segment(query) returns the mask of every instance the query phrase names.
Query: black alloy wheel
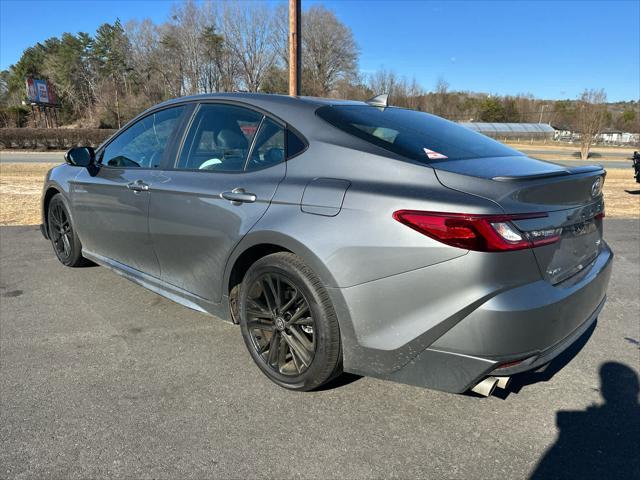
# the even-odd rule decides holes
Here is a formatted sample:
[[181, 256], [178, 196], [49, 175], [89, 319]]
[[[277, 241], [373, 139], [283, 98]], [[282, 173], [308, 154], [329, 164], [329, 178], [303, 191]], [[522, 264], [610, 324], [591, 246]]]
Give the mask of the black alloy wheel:
[[316, 344], [314, 330], [314, 321], [310, 311], [309, 304], [302, 293], [284, 276], [278, 273], [266, 273], [255, 280], [248, 293], [246, 313], [247, 317], [247, 326], [253, 347], [257, 353], [269, 368], [283, 375], [292, 376], [298, 375], [306, 371], [313, 361]]
[[82, 256], [82, 246], [78, 237], [73, 227], [71, 216], [62, 198], [61, 194], [57, 194], [50, 200], [47, 212], [47, 232], [55, 253], [60, 262], [67, 266], [74, 267], [87, 265], [91, 263]]
[[56, 202], [50, 210], [49, 217], [49, 234], [55, 251], [59, 258], [69, 258], [72, 252], [72, 246], [73, 240], [70, 220], [64, 207], [61, 202]]
[[297, 256], [288, 252], [279, 252], [262, 257], [249, 268], [241, 284], [238, 302], [241, 331], [246, 345], [252, 358], [265, 375], [279, 385], [290, 389], [307, 391], [319, 387], [340, 374], [342, 370], [340, 334], [337, 317], [326, 289], [314, 272]]

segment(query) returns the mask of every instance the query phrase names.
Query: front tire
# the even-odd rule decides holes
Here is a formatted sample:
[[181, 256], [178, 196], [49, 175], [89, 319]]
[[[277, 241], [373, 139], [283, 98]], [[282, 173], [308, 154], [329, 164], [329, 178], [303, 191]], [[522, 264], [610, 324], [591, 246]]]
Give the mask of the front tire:
[[82, 255], [82, 245], [76, 233], [68, 210], [62, 198], [62, 194], [55, 194], [49, 203], [47, 217], [47, 232], [55, 253], [59, 261], [66, 266], [73, 267], [85, 266], [89, 263]]
[[247, 272], [241, 285], [239, 301], [240, 324], [243, 338], [251, 356], [263, 373], [278, 385], [293, 390], [308, 391], [319, 387], [341, 373], [341, 356], [340, 333], [336, 315], [326, 290], [314, 272], [296, 255], [286, 252], [280, 252], [263, 257], [254, 263]]

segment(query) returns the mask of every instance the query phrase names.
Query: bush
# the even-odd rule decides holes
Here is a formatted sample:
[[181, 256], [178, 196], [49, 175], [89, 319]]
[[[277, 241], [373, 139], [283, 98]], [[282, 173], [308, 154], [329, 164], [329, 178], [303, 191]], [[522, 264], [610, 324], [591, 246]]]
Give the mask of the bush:
[[29, 110], [24, 107], [20, 106], [16, 106], [6, 107], [2, 106], [0, 109], [0, 126], [5, 127], [15, 127], [20, 128], [26, 125], [29, 113]]
[[0, 128], [0, 148], [8, 149], [13, 148], [21, 149], [42, 150], [52, 149], [65, 150], [77, 146], [89, 146], [96, 147], [102, 143], [113, 134], [117, 130], [107, 129], [84, 129], [60, 128], [56, 129], [26, 128]]

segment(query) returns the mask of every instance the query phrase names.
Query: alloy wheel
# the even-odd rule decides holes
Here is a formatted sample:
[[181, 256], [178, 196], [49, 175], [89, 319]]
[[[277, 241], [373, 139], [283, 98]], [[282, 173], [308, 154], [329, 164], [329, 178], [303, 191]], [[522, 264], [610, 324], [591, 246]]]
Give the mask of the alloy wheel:
[[71, 224], [66, 211], [61, 203], [55, 203], [49, 214], [49, 234], [56, 252], [61, 257], [67, 258], [71, 255], [72, 249], [72, 235]]
[[256, 279], [249, 289], [246, 306], [247, 326], [251, 343], [260, 358], [272, 370], [285, 376], [296, 376], [305, 372], [313, 362], [316, 346], [316, 331], [308, 301], [291, 280], [278, 273], [265, 273]]

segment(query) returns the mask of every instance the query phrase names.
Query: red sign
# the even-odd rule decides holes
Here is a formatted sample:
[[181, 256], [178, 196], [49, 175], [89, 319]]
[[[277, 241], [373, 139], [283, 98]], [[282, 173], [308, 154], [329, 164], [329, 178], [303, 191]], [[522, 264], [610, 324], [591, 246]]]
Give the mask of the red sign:
[[50, 81], [46, 80], [35, 79], [31, 77], [26, 78], [27, 99], [32, 103], [50, 105], [57, 105], [57, 100], [53, 87]]

